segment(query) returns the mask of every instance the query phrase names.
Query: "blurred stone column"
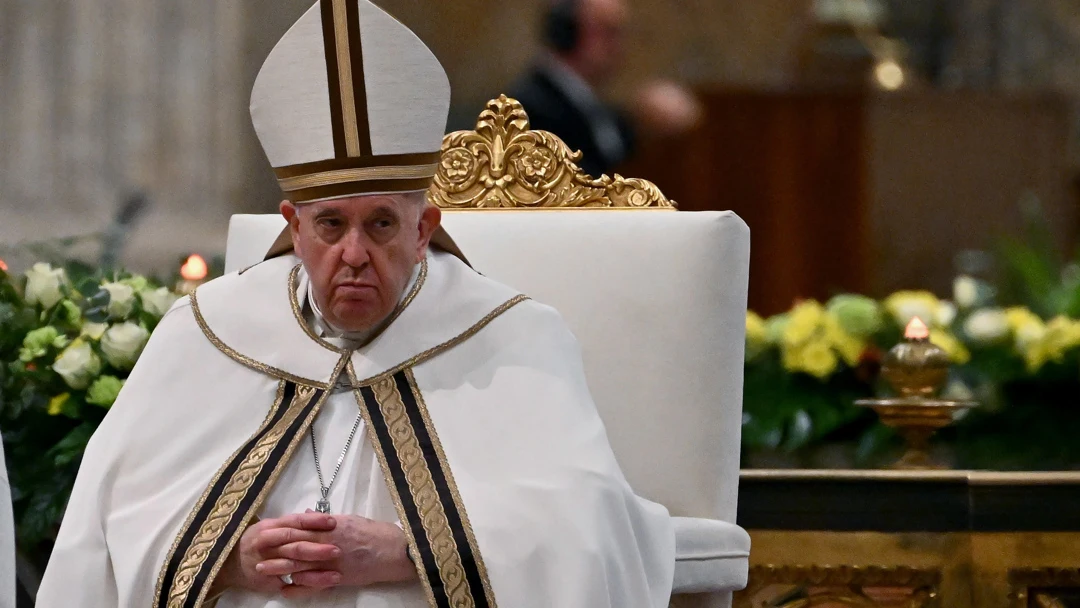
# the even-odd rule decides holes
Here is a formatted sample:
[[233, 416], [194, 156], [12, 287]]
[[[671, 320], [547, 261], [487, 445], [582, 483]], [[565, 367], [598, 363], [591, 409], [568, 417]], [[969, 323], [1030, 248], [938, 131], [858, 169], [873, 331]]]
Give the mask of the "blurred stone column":
[[246, 41], [246, 3], [205, 0], [84, 0], [61, 2], [0, 0], [0, 157], [0, 243], [9, 246], [18, 242], [99, 232], [108, 226], [119, 204], [134, 193], [143, 193], [152, 205], [129, 242], [124, 260], [128, 266], [142, 270], [169, 268], [186, 251], [214, 253], [223, 247], [227, 219], [244, 197], [241, 177], [250, 161], [240, 144], [247, 121], [243, 52]]

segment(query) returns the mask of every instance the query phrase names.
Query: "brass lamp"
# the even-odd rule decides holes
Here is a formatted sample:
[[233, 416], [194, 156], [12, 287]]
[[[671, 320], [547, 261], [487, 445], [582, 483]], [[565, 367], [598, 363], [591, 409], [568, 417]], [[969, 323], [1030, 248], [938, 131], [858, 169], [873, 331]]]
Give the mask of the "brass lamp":
[[908, 451], [891, 467], [898, 469], [941, 469], [946, 467], [934, 462], [929, 454], [929, 440], [936, 431], [952, 423], [958, 413], [976, 406], [976, 402], [938, 399], [937, 395], [947, 379], [949, 364], [947, 353], [929, 341], [929, 330], [924, 322], [917, 317], [912, 319], [905, 330], [904, 339], [890, 350], [883, 360], [882, 374], [897, 395], [896, 397], [855, 401], [856, 405], [873, 409], [885, 425], [896, 429], [906, 442]]

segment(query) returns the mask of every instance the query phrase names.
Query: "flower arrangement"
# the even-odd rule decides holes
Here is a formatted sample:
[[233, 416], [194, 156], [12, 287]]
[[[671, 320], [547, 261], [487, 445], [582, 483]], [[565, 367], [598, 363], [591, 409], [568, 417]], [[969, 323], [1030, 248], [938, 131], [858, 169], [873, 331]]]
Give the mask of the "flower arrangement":
[[[1010, 448], [992, 434], [1010, 431], [1008, 420], [1016, 417], [1018, 407], [1043, 407], [1019, 413], [1026, 421], [1022, 427], [1029, 436], [1012, 441], [1012, 452], [1028, 452], [1016, 458], [1017, 466], [1071, 467], [1080, 464], [1080, 451], [1061, 447], [1068, 439], [1047, 441], [1057, 452], [1049, 458], [1031, 444], [1040, 427], [1080, 431], [1080, 321], [1061, 311], [1047, 320], [1024, 305], [998, 307], [996, 290], [988, 283], [967, 275], [956, 278], [951, 302], [926, 291], [900, 291], [880, 301], [850, 293], [836, 296], [823, 305], [812, 300], [797, 303], [790, 311], [767, 319], [749, 311], [746, 322], [746, 384], [744, 404], [744, 448], [792, 452], [816, 443], [850, 440], [858, 444], [857, 458], [872, 455], [891, 434], [868, 413], [853, 406], [853, 400], [868, 397], [885, 390], [877, 378], [880, 356], [900, 338], [902, 329], [912, 317], [920, 317], [930, 328], [930, 340], [946, 351], [955, 366], [945, 396], [977, 399], [984, 405], [947, 438], [970, 441], [958, 451], [971, 465], [1008, 466]], [[1043, 413], [1044, 421], [1030, 421], [1034, 411]], [[1064, 420], [1055, 410], [1066, 409]]]
[[0, 269], [0, 427], [3, 431], [20, 547], [25, 549], [51, 537], [60, 521], [85, 446], [116, 398], [156, 325], [178, 298], [176, 293], [141, 276], [122, 273], [106, 276], [73, 264], [69, 269], [38, 262], [21, 277], [12, 277]]

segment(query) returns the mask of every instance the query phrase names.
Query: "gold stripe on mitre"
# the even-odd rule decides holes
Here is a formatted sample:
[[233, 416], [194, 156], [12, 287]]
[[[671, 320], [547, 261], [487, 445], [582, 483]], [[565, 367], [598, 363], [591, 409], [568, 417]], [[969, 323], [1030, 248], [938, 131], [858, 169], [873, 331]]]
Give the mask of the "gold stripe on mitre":
[[286, 178], [279, 179], [279, 183], [283, 191], [287, 193], [305, 189], [349, 183], [382, 180], [411, 180], [434, 177], [438, 167], [436, 163], [427, 165], [396, 167], [392, 166], [376, 167], [368, 167], [334, 170]]

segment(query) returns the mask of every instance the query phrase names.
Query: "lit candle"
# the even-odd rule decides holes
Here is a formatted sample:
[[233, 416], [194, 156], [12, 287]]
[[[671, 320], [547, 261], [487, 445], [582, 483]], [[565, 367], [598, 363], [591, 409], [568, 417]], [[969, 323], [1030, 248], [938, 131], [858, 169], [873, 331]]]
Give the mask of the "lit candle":
[[906, 327], [904, 335], [905, 338], [911, 340], [926, 340], [929, 336], [929, 330], [926, 324], [918, 317], [913, 317]]
[[182, 294], [187, 295], [193, 293], [196, 288], [203, 283], [208, 273], [208, 266], [205, 260], [200, 256], [192, 253], [181, 267], [180, 272], [182, 279], [177, 285], [177, 291]]

